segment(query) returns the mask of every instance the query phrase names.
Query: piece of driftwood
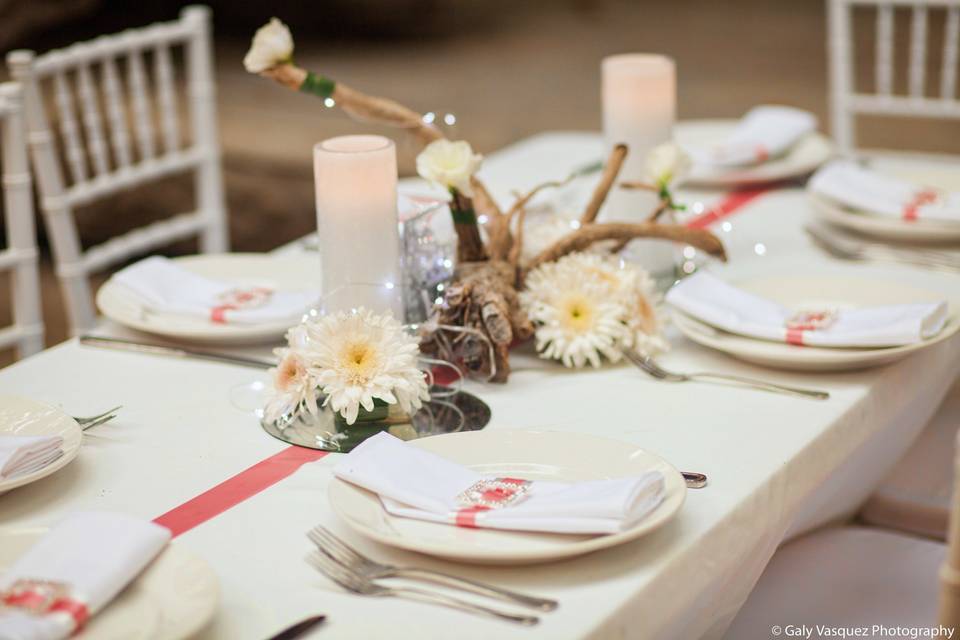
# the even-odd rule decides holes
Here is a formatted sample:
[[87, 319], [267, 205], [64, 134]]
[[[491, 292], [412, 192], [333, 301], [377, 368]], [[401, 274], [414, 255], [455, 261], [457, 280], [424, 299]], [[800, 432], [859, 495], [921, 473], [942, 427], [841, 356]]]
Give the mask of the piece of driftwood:
[[[457, 262], [453, 282], [446, 288], [443, 301], [435, 307], [435, 320], [424, 325], [420, 349], [426, 353], [459, 362], [471, 373], [504, 383], [510, 374], [509, 351], [512, 344], [532, 337], [535, 328], [520, 306], [518, 292], [523, 289], [524, 275], [536, 267], [607, 240], [610, 246], [620, 248], [634, 238], [657, 238], [691, 245], [723, 260], [727, 257], [721, 241], [708, 231], [657, 222], [657, 218], [671, 203], [664, 199], [646, 221], [638, 223], [596, 222], [597, 216], [618, 175], [629, 149], [621, 144], [612, 149], [600, 179], [580, 218], [580, 226], [542, 251], [528, 265], [521, 265], [525, 208], [532, 197], [541, 190], [566, 184], [577, 175], [542, 184], [519, 196], [508, 210], [502, 211], [478, 178], [472, 178], [473, 199], [457, 192], [450, 207], [461, 212], [475, 212], [475, 216], [455, 216], [454, 227], [458, 237]], [[442, 134], [418, 113], [392, 100], [366, 94], [341, 83], [321, 78], [326, 96], [353, 118], [397, 127], [406, 130], [424, 145], [442, 138]], [[299, 90], [317, 78], [292, 64], [282, 64], [261, 73], [293, 89]], [[475, 331], [447, 332], [443, 325], [470, 328]], [[485, 239], [475, 218], [485, 219]], [[630, 184], [634, 188], [651, 188], [644, 185]], [[483, 335], [490, 345], [483, 343], [478, 334]]]

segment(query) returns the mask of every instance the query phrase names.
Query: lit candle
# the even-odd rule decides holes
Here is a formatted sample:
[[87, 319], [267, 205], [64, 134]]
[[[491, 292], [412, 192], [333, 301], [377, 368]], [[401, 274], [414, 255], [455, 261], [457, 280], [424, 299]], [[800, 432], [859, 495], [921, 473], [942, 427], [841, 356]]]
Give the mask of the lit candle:
[[[646, 155], [656, 146], [672, 139], [676, 100], [676, 75], [673, 59], [662, 55], [634, 53], [609, 56], [602, 60], [602, 92], [604, 137], [608, 154], [615, 144], [623, 143], [628, 146], [628, 152], [619, 176], [620, 181], [644, 181]], [[651, 273], [662, 288], [673, 281], [675, 257], [672, 243], [654, 240], [634, 240], [625, 254], [626, 258], [637, 262]], [[658, 196], [653, 192], [642, 190], [625, 190], [614, 187], [609, 194], [600, 216], [607, 219], [639, 222], [647, 218], [658, 204]]]
[[[605, 58], [602, 63], [602, 91], [604, 135], [608, 153], [616, 143], [626, 143], [628, 152], [619, 177], [625, 181], [639, 181], [644, 179], [644, 166], [647, 153], [654, 147], [671, 139], [675, 115], [676, 91], [675, 66], [671, 58], [654, 54], [622, 54]], [[647, 192], [613, 189], [605, 213], [607, 218], [625, 220], [640, 220], [647, 217], [656, 203], [656, 195]]]
[[325, 140], [314, 147], [314, 160], [317, 220], [322, 279], [323, 308], [325, 312], [351, 309], [363, 306], [378, 313], [392, 311], [395, 317], [403, 320], [397, 202], [397, 165], [395, 145], [389, 138], [371, 135], [348, 135]]

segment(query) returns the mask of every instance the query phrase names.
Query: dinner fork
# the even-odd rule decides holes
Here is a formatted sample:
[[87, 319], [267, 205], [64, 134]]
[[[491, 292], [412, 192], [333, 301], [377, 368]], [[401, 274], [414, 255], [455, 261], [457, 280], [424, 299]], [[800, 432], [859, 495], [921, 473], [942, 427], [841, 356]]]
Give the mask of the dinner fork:
[[840, 259], [855, 261], [891, 261], [920, 267], [955, 271], [960, 270], [960, 255], [953, 255], [942, 251], [910, 249], [890, 246], [884, 244], [865, 242], [842, 236], [837, 233], [828, 233], [820, 227], [809, 225], [804, 228], [806, 233], [816, 245], [831, 255]]
[[359, 595], [378, 597], [395, 597], [453, 608], [464, 612], [488, 616], [526, 626], [536, 625], [540, 620], [535, 616], [509, 613], [443, 594], [410, 587], [389, 587], [378, 583], [347, 568], [316, 551], [309, 553], [306, 559], [309, 564], [345, 589]]
[[554, 600], [530, 596], [477, 581], [433, 570], [380, 563], [362, 554], [323, 526], [317, 526], [309, 531], [307, 535], [320, 551], [331, 559], [368, 579], [389, 578], [394, 577], [401, 578], [418, 579], [526, 606], [543, 611], [551, 611], [557, 608], [558, 602]]
[[653, 377], [659, 379], [672, 382], [703, 381], [708, 382], [712, 381], [729, 382], [761, 390], [822, 400], [826, 400], [830, 397], [828, 392], [789, 386], [753, 378], [735, 375], [704, 372], [688, 373], [678, 373], [665, 370], [651, 358], [640, 354], [632, 349], [623, 349], [622, 353], [632, 363]]
[[117, 413], [122, 407], [122, 404], [95, 416], [83, 417], [73, 417], [82, 430], [84, 431], [109, 421], [116, 417]]

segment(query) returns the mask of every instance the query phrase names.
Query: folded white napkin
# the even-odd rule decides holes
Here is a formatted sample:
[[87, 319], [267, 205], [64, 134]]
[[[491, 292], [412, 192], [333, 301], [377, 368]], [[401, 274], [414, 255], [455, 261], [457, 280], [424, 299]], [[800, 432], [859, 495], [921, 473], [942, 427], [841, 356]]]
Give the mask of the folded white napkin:
[[940, 191], [928, 188], [873, 171], [848, 160], [837, 160], [826, 165], [816, 172], [810, 180], [808, 188], [816, 194], [862, 213], [913, 220], [924, 219], [960, 222], [960, 193]]
[[76, 628], [78, 619], [94, 615], [104, 607], [158, 555], [170, 538], [169, 530], [152, 523], [121, 514], [101, 512], [82, 512], [69, 517], [54, 527], [0, 576], [0, 590], [9, 604], [11, 599], [23, 602], [35, 597], [37, 589], [17, 586], [18, 581], [50, 581], [66, 585], [65, 603], [59, 612], [34, 615], [19, 607], [0, 608], [0, 637], [4, 640], [57, 640], [68, 637]]
[[709, 149], [693, 149], [689, 150], [695, 164], [729, 167], [758, 164], [785, 154], [791, 148], [803, 137], [816, 130], [817, 120], [813, 114], [793, 107], [770, 105], [762, 105], [753, 108], [742, 118], [731, 133], [723, 141]]
[[318, 293], [306, 291], [276, 291], [256, 286], [241, 286], [208, 278], [191, 272], [163, 256], [153, 256], [117, 272], [112, 278], [135, 293], [146, 308], [153, 312], [184, 315], [207, 319], [214, 323], [253, 324], [284, 321], [296, 323], [302, 315], [319, 301]]
[[[683, 312], [705, 323], [729, 332], [767, 340], [822, 347], [887, 347], [916, 343], [933, 336], [941, 331], [947, 318], [947, 302], [893, 305], [845, 309], [813, 309], [793, 310], [735, 287], [707, 272], [700, 272], [676, 284], [667, 294], [666, 301]], [[815, 315], [821, 312], [832, 315], [819, 324]]]
[[[527, 494], [514, 504], [490, 509], [474, 508], [456, 499], [463, 492], [483, 479], [492, 479], [434, 454], [409, 445], [385, 432], [367, 440], [340, 461], [333, 471], [337, 477], [378, 494], [385, 508], [391, 515], [470, 527], [561, 533], [594, 534], [615, 533], [632, 527], [659, 505], [664, 496], [664, 479], [660, 471], [650, 471], [635, 477], [570, 483], [535, 481], [526, 486]], [[504, 484], [508, 486], [517, 480], [508, 478]]]
[[9, 479], [36, 471], [51, 463], [62, 455], [62, 436], [24, 436], [0, 435], [0, 480]]

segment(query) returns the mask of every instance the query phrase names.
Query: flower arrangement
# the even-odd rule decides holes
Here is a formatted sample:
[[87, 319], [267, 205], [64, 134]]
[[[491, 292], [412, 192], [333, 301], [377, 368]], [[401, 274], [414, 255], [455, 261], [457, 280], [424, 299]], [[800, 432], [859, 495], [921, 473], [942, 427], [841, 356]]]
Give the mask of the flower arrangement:
[[[722, 243], [712, 232], [657, 220], [663, 212], [678, 208], [669, 187], [683, 171], [683, 155], [676, 148], [663, 148], [650, 157], [652, 183], [616, 183], [628, 150], [625, 144], [614, 145], [590, 200], [570, 230], [523, 262], [523, 231], [527, 204], [539, 190], [564, 185], [578, 174], [539, 185], [519, 196], [507, 210], [501, 209], [475, 174], [481, 161], [466, 142], [449, 142], [436, 127], [419, 113], [392, 100], [363, 93], [339, 81], [300, 68], [293, 60], [293, 39], [285, 25], [275, 19], [257, 33], [245, 61], [248, 70], [293, 89], [321, 97], [327, 107], [337, 107], [356, 120], [396, 126], [412, 134], [425, 148], [417, 162], [419, 174], [451, 190], [451, 210], [457, 237], [457, 262], [453, 284], [448, 285], [431, 321], [425, 324], [420, 346], [426, 352], [463, 365], [467, 372], [501, 383], [509, 377], [509, 350], [512, 343], [532, 337], [538, 328], [548, 332], [549, 321], [531, 318], [528, 312], [546, 307], [521, 304], [521, 294], [529, 287], [528, 278], [541, 267], [558, 261], [568, 255], [598, 249], [616, 252], [634, 238], [654, 238], [684, 243], [724, 260], [726, 256]], [[597, 222], [597, 216], [610, 190], [615, 187], [651, 189], [661, 196], [656, 210], [641, 222]], [[480, 333], [492, 349], [479, 349], [475, 335]], [[469, 330], [451, 333], [443, 327], [454, 327]], [[653, 328], [643, 336], [659, 336]], [[555, 352], [546, 345], [543, 354]], [[486, 220], [481, 234], [480, 219]], [[572, 351], [568, 362], [576, 362]], [[543, 345], [559, 344], [553, 339]], [[583, 362], [592, 360], [584, 354]]]
[[528, 274], [524, 291], [520, 293], [521, 304], [535, 327], [536, 348], [541, 357], [559, 360], [567, 367], [600, 366], [602, 356], [614, 363], [622, 359], [622, 349], [633, 349], [647, 355], [654, 355], [667, 349], [668, 345], [662, 335], [662, 323], [656, 311], [656, 295], [653, 281], [645, 271], [608, 254], [580, 252], [566, 255], [556, 261], [543, 264]]
[[265, 419], [274, 422], [303, 409], [316, 414], [321, 406], [329, 406], [347, 425], [378, 415], [377, 408], [395, 405], [408, 414], [422, 406], [422, 402], [430, 399], [425, 374], [417, 366], [419, 351], [416, 339], [405, 333], [400, 323], [389, 314], [377, 315], [365, 308], [352, 312], [341, 312], [318, 317], [310, 317], [287, 333], [288, 347], [276, 350], [280, 364], [272, 370], [274, 386], [273, 394], [265, 409]]

